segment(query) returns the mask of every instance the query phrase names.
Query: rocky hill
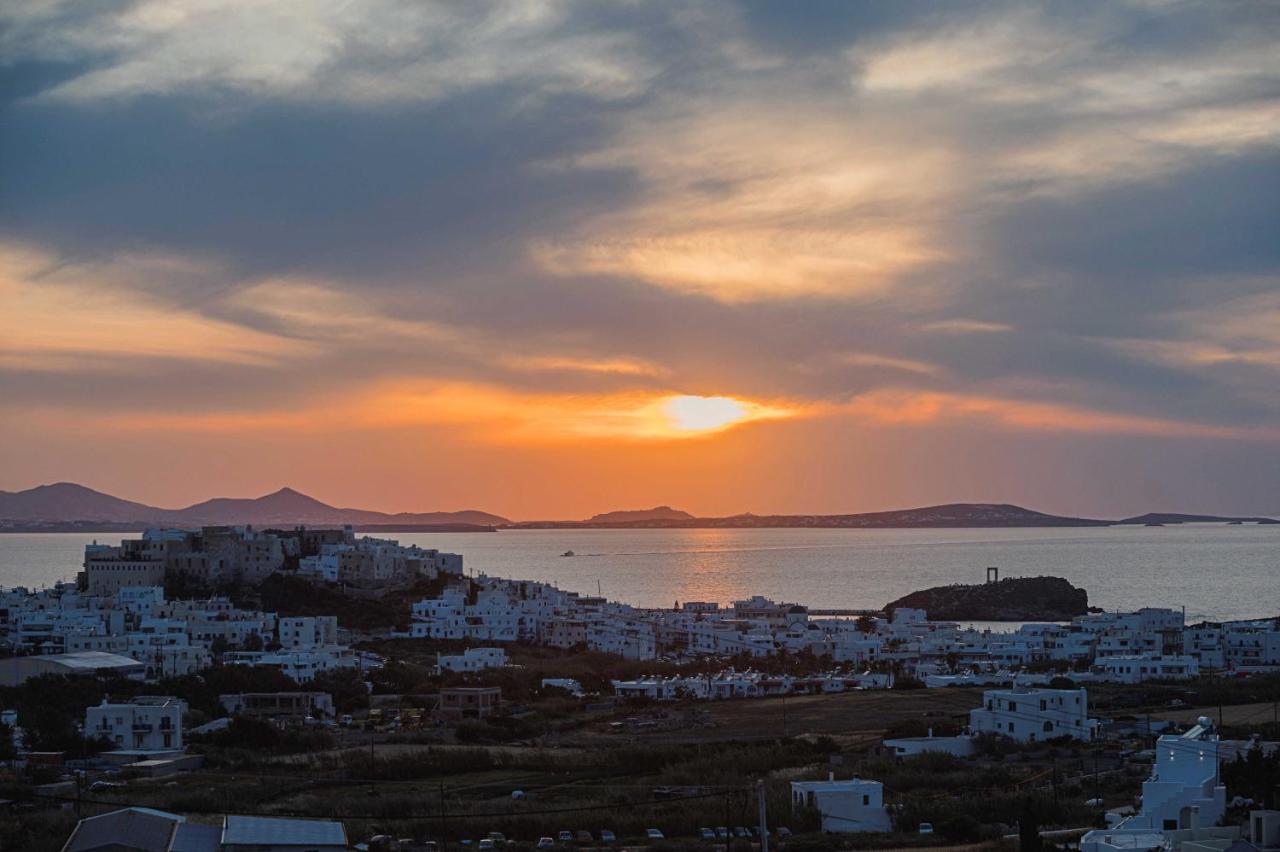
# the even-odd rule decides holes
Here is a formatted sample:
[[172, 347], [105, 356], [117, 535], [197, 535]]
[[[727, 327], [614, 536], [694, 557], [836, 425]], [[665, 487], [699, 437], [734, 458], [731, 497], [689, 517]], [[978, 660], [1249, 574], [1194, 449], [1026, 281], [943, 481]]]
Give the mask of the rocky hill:
[[1075, 587], [1064, 578], [1043, 576], [1027, 578], [1011, 578], [985, 584], [941, 586], [911, 593], [886, 605], [886, 611], [902, 608], [924, 609], [930, 620], [955, 621], [1064, 621], [1090, 612], [1086, 590]]
[[693, 520], [694, 516], [681, 510], [676, 510], [669, 506], [663, 505], [651, 509], [641, 510], [621, 510], [602, 513], [592, 516], [586, 523], [602, 524], [613, 523], [628, 523], [654, 521]]

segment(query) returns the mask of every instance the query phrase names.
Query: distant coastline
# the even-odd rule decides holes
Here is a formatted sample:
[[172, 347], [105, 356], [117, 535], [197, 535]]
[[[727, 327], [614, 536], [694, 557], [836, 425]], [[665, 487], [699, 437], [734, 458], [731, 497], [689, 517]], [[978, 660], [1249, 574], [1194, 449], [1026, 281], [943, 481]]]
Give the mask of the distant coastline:
[[1155, 527], [1189, 523], [1280, 524], [1275, 518], [1259, 516], [1225, 516], [1171, 513], [1150, 513], [1119, 520], [1053, 515], [1005, 503], [954, 503], [899, 510], [838, 514], [742, 514], [720, 517], [699, 517], [671, 506], [604, 512], [583, 520], [537, 520], [520, 522], [479, 510], [390, 513], [365, 509], [335, 507], [287, 487], [257, 498], [215, 498], [181, 509], [164, 509], [118, 498], [74, 483], [55, 483], [17, 492], [0, 491], [0, 532], [61, 532], [94, 533], [128, 532], [158, 527], [195, 529], [204, 526], [252, 525], [264, 528], [353, 526], [356, 530], [372, 532], [492, 532], [504, 529], [754, 529], [799, 528], [804, 529], [1057, 528], [1132, 525]]

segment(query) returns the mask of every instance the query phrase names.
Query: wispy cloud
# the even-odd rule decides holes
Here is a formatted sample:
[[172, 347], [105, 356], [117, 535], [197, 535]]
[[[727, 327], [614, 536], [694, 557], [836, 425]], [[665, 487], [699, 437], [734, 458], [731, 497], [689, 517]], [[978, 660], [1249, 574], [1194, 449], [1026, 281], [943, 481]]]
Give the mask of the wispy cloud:
[[232, 2], [145, 0], [87, 10], [59, 2], [19, 4], [4, 15], [7, 32], [3, 44], [11, 61], [23, 58], [77, 60], [93, 56], [95, 66], [43, 93], [42, 98], [79, 103], [177, 93], [238, 93], [261, 97], [368, 104], [435, 101], [464, 90], [517, 82], [544, 94], [573, 93], [609, 100], [642, 92], [657, 71], [637, 49], [634, 37], [624, 32], [584, 31], [573, 27], [572, 4], [549, 0], [455, 4], [390, 0], [354, 4], [340, 0], [239, 0]]
[[0, 357], [7, 366], [34, 369], [80, 368], [103, 369], [109, 362], [102, 359], [156, 358], [252, 365], [272, 365], [311, 351], [305, 342], [210, 318], [192, 310], [176, 310], [148, 296], [142, 285], [149, 280], [210, 275], [208, 268], [172, 256], [129, 254], [98, 262], [69, 262], [23, 245], [0, 245], [0, 300], [8, 329], [0, 339]]

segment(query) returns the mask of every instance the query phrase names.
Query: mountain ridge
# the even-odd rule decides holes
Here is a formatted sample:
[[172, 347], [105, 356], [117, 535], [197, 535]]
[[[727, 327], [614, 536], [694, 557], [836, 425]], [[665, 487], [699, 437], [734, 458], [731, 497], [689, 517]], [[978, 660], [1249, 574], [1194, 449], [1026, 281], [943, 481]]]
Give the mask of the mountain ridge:
[[0, 519], [17, 522], [69, 523], [78, 522], [169, 524], [180, 526], [217, 525], [248, 523], [257, 525], [290, 524], [417, 525], [460, 524], [495, 526], [511, 523], [508, 518], [477, 510], [388, 513], [362, 509], [334, 507], [288, 487], [254, 498], [213, 498], [178, 509], [166, 509], [126, 500], [74, 483], [60, 482], [16, 492], [0, 491]]

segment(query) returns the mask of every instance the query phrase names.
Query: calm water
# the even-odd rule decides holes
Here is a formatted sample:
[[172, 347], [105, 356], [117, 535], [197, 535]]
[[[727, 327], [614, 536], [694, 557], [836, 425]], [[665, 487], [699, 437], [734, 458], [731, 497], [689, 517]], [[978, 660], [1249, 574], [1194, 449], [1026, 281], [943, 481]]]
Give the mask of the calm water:
[[[957, 530], [586, 530], [514, 531], [485, 534], [390, 534], [402, 542], [462, 553], [470, 572], [553, 582], [566, 589], [595, 594], [597, 583], [608, 598], [645, 606], [670, 606], [675, 600], [731, 601], [754, 593], [823, 608], [876, 608], [910, 591], [940, 584], [983, 581], [985, 565], [1000, 566], [1003, 576], [1058, 575], [1088, 590], [1091, 603], [1109, 610], [1146, 606], [1186, 607], [1189, 619], [1230, 619], [1280, 614], [1280, 527], [1187, 525], [1158, 528]], [[87, 541], [114, 541], [129, 534], [0, 534], [0, 586], [36, 586], [75, 577]], [[578, 555], [569, 559], [560, 555], [570, 548]]]

